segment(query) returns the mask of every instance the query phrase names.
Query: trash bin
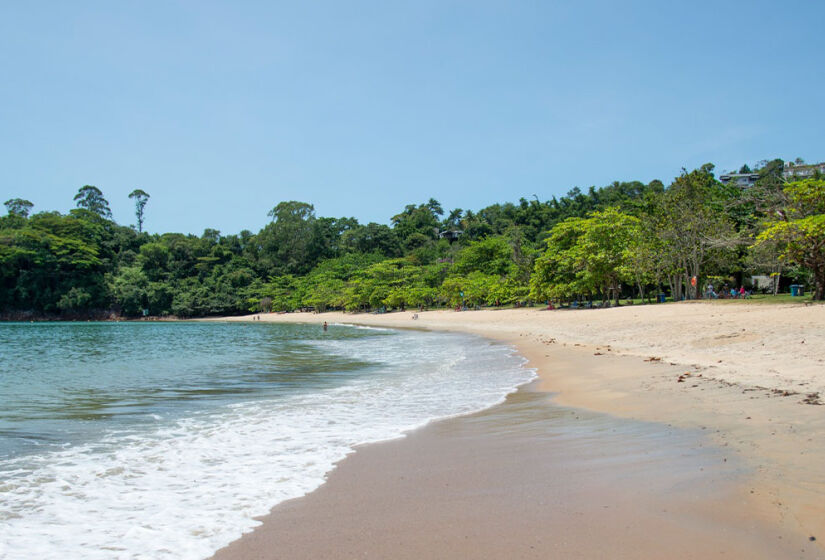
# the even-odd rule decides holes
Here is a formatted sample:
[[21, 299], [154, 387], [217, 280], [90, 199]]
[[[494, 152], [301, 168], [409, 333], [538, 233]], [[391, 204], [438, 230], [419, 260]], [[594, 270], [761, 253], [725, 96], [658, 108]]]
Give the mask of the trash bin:
[[657, 299], [658, 303], [665, 303], [666, 301], [666, 294], [662, 293], [659, 293]]
[[791, 294], [791, 296], [796, 297], [805, 295], [804, 294], [804, 289], [803, 285], [795, 284], [794, 284], [790, 286]]

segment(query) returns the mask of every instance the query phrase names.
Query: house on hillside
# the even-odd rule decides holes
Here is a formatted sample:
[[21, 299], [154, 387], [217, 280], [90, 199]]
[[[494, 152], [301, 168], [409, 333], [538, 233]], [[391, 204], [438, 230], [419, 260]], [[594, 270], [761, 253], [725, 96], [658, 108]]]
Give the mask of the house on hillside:
[[719, 180], [726, 185], [732, 182], [742, 188], [748, 188], [754, 186], [759, 177], [759, 173], [727, 173], [720, 175]]
[[438, 232], [438, 237], [442, 239], [446, 239], [451, 242], [456, 241], [463, 233], [463, 231], [457, 230], [446, 230]]
[[813, 164], [809, 164], [790, 162], [785, 162], [783, 172], [783, 177], [787, 180], [804, 179], [812, 177], [818, 172], [821, 174], [825, 175], [825, 162]]

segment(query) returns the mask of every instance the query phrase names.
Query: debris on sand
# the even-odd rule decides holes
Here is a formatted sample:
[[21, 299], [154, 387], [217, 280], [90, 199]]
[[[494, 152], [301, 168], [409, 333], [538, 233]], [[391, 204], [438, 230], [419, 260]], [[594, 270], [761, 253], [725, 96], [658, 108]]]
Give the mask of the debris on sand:
[[823, 402], [821, 401], [819, 392], [814, 392], [806, 395], [806, 396], [801, 402], [805, 404], [814, 405], [823, 405]]

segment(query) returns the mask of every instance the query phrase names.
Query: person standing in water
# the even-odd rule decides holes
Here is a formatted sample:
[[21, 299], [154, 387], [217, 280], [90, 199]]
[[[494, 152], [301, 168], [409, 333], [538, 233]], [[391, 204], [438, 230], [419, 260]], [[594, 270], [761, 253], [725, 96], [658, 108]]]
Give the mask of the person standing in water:
[[328, 323], [325, 321], [323, 324], [323, 330], [326, 332], [328, 329]]

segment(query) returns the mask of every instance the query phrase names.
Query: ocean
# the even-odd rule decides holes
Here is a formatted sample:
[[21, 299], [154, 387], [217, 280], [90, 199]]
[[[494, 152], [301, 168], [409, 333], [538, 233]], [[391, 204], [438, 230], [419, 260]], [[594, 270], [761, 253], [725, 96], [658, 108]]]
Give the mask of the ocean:
[[471, 413], [502, 402], [506, 395], [535, 377], [512, 348], [469, 335], [380, 329], [334, 324], [325, 333], [319, 325], [283, 325], [268, 323], [140, 323], [0, 323], [0, 558], [127, 559], [202, 559], [258, 525], [254, 518], [265, 514], [277, 503], [306, 494], [322, 484], [327, 473], [357, 445], [396, 438], [435, 419]]

